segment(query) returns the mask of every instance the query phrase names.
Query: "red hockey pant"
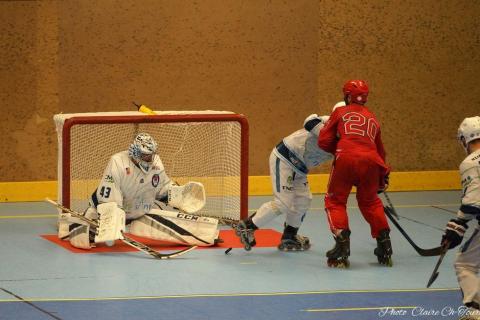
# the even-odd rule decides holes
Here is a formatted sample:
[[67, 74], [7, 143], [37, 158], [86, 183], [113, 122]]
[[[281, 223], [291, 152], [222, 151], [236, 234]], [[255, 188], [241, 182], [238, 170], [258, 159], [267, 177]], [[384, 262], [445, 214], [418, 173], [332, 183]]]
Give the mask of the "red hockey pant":
[[347, 200], [353, 186], [357, 187], [356, 197], [361, 213], [370, 226], [372, 238], [376, 238], [382, 229], [390, 229], [383, 209], [383, 205], [377, 194], [382, 176], [383, 168], [366, 154], [338, 154], [332, 167], [328, 189], [325, 199], [325, 206], [330, 227], [333, 233], [339, 229], [349, 229], [348, 217], [346, 210]]

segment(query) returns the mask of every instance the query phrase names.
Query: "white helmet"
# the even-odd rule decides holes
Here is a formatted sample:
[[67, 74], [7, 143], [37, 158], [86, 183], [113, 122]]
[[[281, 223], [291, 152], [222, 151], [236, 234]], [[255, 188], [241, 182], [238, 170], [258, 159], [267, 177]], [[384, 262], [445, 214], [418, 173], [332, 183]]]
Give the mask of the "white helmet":
[[460, 141], [462, 145], [468, 153], [468, 146], [469, 142], [474, 141], [472, 140], [480, 139], [480, 116], [465, 118], [460, 125], [458, 132], [457, 137]]
[[333, 108], [332, 110], [332, 114], [338, 107], [340, 107], [346, 106], [346, 103], [343, 101], [339, 101], [341, 102], [336, 103]]
[[153, 138], [149, 134], [145, 133], [140, 133], [135, 136], [133, 143], [130, 146], [128, 150], [129, 155], [140, 167], [146, 174], [150, 168], [150, 165], [153, 161], [153, 159], [157, 149], [157, 144]]

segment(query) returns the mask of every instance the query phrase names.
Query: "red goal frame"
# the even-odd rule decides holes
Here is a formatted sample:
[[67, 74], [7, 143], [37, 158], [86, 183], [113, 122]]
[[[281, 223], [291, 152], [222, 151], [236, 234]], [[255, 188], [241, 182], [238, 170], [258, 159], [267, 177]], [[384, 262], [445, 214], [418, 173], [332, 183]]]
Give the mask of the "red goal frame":
[[154, 115], [109, 115], [87, 116], [75, 116], [65, 119], [63, 126], [62, 133], [62, 204], [66, 207], [70, 207], [70, 167], [71, 153], [70, 142], [71, 128], [76, 125], [83, 124], [93, 124], [140, 123], [193, 122], [238, 122], [241, 128], [240, 165], [240, 218], [244, 219], [248, 217], [248, 194], [249, 140], [249, 126], [247, 118], [240, 114], [223, 113], [219, 114], [176, 114]]

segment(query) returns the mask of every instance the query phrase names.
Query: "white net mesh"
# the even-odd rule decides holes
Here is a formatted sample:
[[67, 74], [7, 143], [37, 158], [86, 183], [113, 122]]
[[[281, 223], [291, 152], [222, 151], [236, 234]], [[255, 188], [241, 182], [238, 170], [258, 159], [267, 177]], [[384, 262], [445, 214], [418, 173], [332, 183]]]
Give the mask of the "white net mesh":
[[[70, 148], [70, 169], [69, 182], [62, 179], [62, 170], [67, 164], [62, 163], [62, 147], [59, 148], [59, 196], [67, 183], [70, 187], [70, 192], [63, 203], [69, 203], [72, 210], [83, 211], [88, 204], [88, 199], [97, 186], [110, 156], [120, 151], [127, 150], [135, 135], [140, 132], [146, 132], [153, 136], [158, 144], [158, 153], [164, 164], [167, 174], [174, 180], [181, 184], [191, 181], [197, 181], [204, 184], [207, 198], [206, 204], [199, 214], [236, 219], [240, 218], [241, 188], [241, 143], [242, 127], [239, 121], [220, 121], [218, 122], [161, 122], [139, 123], [76, 124], [71, 127], [69, 144]], [[59, 146], [61, 146], [64, 119], [75, 118], [70, 115], [56, 115], [55, 120], [59, 137]], [[93, 114], [91, 119], [98, 118], [100, 114]], [[133, 113], [114, 113], [123, 116]], [[75, 116], [85, 116], [85, 114], [75, 114]], [[106, 117], [113, 118], [110, 112]]]

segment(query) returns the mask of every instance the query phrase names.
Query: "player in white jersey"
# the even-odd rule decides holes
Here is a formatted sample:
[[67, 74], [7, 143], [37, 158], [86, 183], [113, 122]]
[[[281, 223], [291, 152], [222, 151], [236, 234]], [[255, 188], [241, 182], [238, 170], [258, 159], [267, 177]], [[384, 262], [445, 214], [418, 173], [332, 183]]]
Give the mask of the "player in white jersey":
[[97, 234], [82, 222], [72, 218], [73, 222], [69, 227], [69, 239], [73, 246], [88, 249], [98, 242], [105, 242], [110, 243], [119, 238], [126, 225], [129, 224], [129, 232], [135, 235], [182, 244], [206, 246], [214, 244], [218, 236], [218, 220], [211, 218], [193, 216], [184, 212], [192, 213], [201, 209], [205, 202], [205, 193], [201, 184], [193, 182], [189, 183], [182, 187], [173, 182], [166, 173], [163, 164], [157, 152], [157, 144], [151, 136], [145, 133], [139, 133], [127, 151], [123, 151], [113, 155], [104, 171], [101, 182], [91, 197], [90, 206], [85, 213], [86, 218], [102, 220], [102, 215], [109, 218], [109, 225], [108, 230], [99, 229], [107, 234]]
[[473, 234], [463, 245], [457, 254], [455, 262], [455, 268], [459, 284], [463, 294], [463, 302], [469, 309], [469, 313], [461, 319], [480, 319], [480, 296], [479, 287], [480, 281], [478, 274], [480, 267], [480, 230], [478, 222], [480, 221], [480, 116], [465, 118], [458, 129], [458, 137], [468, 156], [463, 161], [459, 166], [463, 191], [461, 205], [456, 218], [449, 221], [442, 239], [442, 245], [447, 245], [450, 249], [456, 247], [461, 243], [466, 230], [468, 227], [467, 223], [471, 220], [476, 219], [477, 221]]
[[319, 148], [317, 144], [319, 131], [328, 120], [328, 116], [320, 116], [313, 114], [305, 119], [303, 128], [296, 131], [283, 139], [271, 152], [269, 162], [270, 171], [274, 200], [263, 204], [254, 214], [247, 219], [240, 221], [236, 229], [236, 233], [239, 237], [246, 250], [250, 250], [256, 243], [254, 235], [254, 231], [265, 225], [279, 215], [286, 215], [283, 234], [278, 249], [284, 251], [298, 250], [302, 251], [310, 249], [310, 242], [308, 238], [297, 233], [311, 204], [312, 196], [307, 179], [307, 175], [310, 169], [332, 159], [332, 155]]

